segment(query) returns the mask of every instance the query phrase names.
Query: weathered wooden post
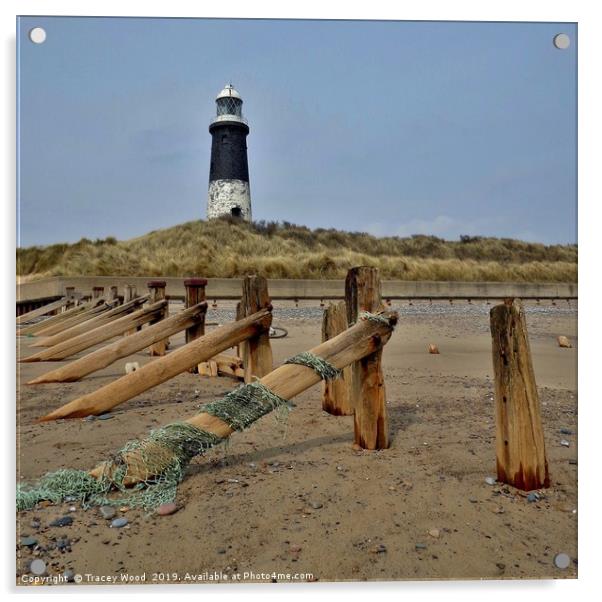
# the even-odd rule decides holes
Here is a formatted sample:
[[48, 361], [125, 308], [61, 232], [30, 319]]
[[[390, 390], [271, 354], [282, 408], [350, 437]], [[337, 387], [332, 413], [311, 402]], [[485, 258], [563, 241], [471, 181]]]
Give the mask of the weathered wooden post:
[[[166, 281], [162, 280], [152, 280], [147, 283], [150, 296], [149, 301], [150, 305], [166, 298]], [[153, 344], [149, 349], [151, 356], [161, 356], [165, 355], [169, 340], [170, 339], [165, 339]], [[168, 307], [166, 306], [165, 310], [160, 317], [152, 321], [151, 325], [167, 317], [168, 313]]]
[[[332, 380], [323, 380], [323, 394], [322, 409], [327, 412], [333, 415], [353, 415], [353, 407], [351, 403], [351, 398], [350, 387], [352, 380], [352, 370], [351, 366], [346, 366], [339, 378]], [[330, 303], [328, 307], [324, 310], [322, 326], [322, 342], [326, 342], [343, 332], [347, 329], [347, 311], [345, 301], [341, 301], [337, 303]]]
[[[252, 382], [255, 378], [261, 378], [273, 370], [273, 359], [269, 335], [269, 329], [271, 325], [271, 314], [270, 312], [269, 323], [254, 336], [247, 340], [241, 350], [245, 374], [245, 383]], [[271, 300], [268, 293], [267, 281], [263, 276], [249, 275], [243, 279], [243, 289], [240, 310], [240, 316], [247, 317], [265, 308], [272, 310]]]
[[[124, 297], [124, 303], [126, 303], [137, 297], [137, 286], [130, 284], [126, 284], [124, 287], [124, 292], [123, 299]], [[141, 329], [141, 326], [137, 326], [137, 327], [130, 330], [125, 333], [124, 336], [128, 336], [135, 333]]]
[[[205, 288], [207, 284], [207, 280], [203, 278], [189, 278], [184, 280], [185, 292], [185, 308], [189, 308], [205, 301], [206, 297]], [[205, 320], [203, 313], [203, 318], [185, 330], [185, 342], [187, 343], [204, 335], [205, 333]], [[193, 366], [189, 371], [193, 373], [198, 373], [198, 366]]]
[[77, 300], [75, 298], [75, 286], [65, 287], [65, 295], [68, 301], [63, 307], [62, 310], [63, 313], [77, 304]]
[[546, 487], [550, 484], [538, 393], [534, 375], [524, 311], [520, 301], [510, 298], [490, 309], [490, 324], [492, 339], [493, 363], [495, 383], [497, 480], [526, 491]]
[[[383, 449], [389, 447], [388, 421], [385, 397], [385, 389], [382, 368], [382, 348], [354, 363], [352, 371], [351, 402], [354, 409], [354, 431], [355, 443], [365, 449]], [[349, 270], [345, 282], [345, 293], [348, 325], [356, 323], [362, 312], [376, 313], [382, 310], [380, 277], [377, 268], [367, 267], [357, 267]]]
[[104, 287], [100, 286], [94, 286], [92, 289], [92, 298], [96, 299], [101, 297], [103, 295], [104, 291]]

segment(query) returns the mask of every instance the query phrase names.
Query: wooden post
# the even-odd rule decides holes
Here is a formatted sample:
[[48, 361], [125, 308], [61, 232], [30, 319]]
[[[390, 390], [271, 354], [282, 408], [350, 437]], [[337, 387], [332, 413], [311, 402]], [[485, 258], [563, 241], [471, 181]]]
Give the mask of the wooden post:
[[[166, 295], [166, 281], [160, 280], [152, 280], [147, 283], [150, 295], [149, 302], [151, 304], [164, 299]], [[149, 350], [151, 356], [165, 356], [169, 339], [164, 339], [150, 346]], [[151, 323], [151, 325], [167, 317], [168, 313], [168, 309], [167, 306], [163, 314]]]
[[[271, 312], [269, 323], [265, 323], [265, 328], [254, 336], [245, 341], [242, 351], [242, 355], [245, 374], [245, 383], [251, 382], [256, 378], [260, 378], [273, 370], [273, 359], [269, 335], [269, 329], [271, 325]], [[272, 309], [271, 300], [268, 293], [267, 281], [263, 276], [249, 275], [243, 279], [243, 289], [240, 312], [245, 318], [265, 308]]]
[[[324, 359], [336, 368], [341, 369], [380, 349], [389, 339], [398, 316], [393, 311], [381, 315], [385, 319], [381, 322], [362, 320], [336, 337], [310, 350], [310, 352]], [[147, 479], [151, 476], [160, 474], [173, 459], [173, 455], [162, 453], [152, 453], [152, 445], [161, 445], [151, 441], [144, 442], [140, 448], [124, 453], [120, 457], [121, 463], [119, 467], [127, 475], [123, 481], [123, 485], [130, 486]], [[298, 364], [283, 364], [259, 381], [273, 393], [282, 398], [289, 400], [320, 381], [320, 376], [312, 369]], [[228, 438], [234, 431], [226, 422], [210, 414], [201, 412], [186, 420], [191, 425], [222, 438]], [[106, 464], [102, 463], [89, 473], [96, 478], [106, 476]], [[156, 458], [156, 464], [150, 466], [147, 458]]]
[[[354, 435], [355, 443], [365, 449], [384, 449], [389, 446], [388, 419], [386, 405], [384, 379], [382, 369], [382, 348], [363, 358], [353, 365], [353, 374], [351, 390], [351, 403], [354, 409]], [[345, 290], [348, 324], [351, 325], [357, 322], [361, 311], [374, 313], [382, 310], [380, 277], [377, 268], [367, 267], [357, 267], [349, 270], [345, 284]]]
[[109, 298], [113, 299], [118, 298], [118, 287], [115, 285], [114, 285], [110, 287], [110, 291]]
[[[349, 366], [344, 369], [343, 373], [339, 378], [332, 380], [325, 380], [323, 384], [323, 394], [322, 409], [327, 412], [333, 415], [353, 415], [353, 407], [351, 404], [351, 400], [349, 387], [352, 381], [352, 368]], [[322, 341], [325, 342], [341, 333], [345, 331], [347, 327], [347, 313], [345, 301], [341, 301], [337, 303], [330, 303], [323, 313], [322, 332]]]
[[124, 287], [124, 302], [127, 302], [137, 297], [137, 287], [134, 285], [130, 284], [126, 284]]
[[205, 361], [235, 345], [240, 341], [258, 335], [271, 321], [271, 310], [266, 308], [241, 320], [230, 323], [216, 329], [202, 337], [191, 342], [165, 356], [148, 363], [139, 369], [112, 382], [59, 408], [40, 420], [43, 421], [64, 418], [84, 417], [91, 414], [98, 415], [175, 376], [188, 370], [193, 366]]
[[79, 380], [85, 376], [108, 366], [118, 360], [149, 347], [153, 343], [183, 330], [204, 318], [207, 307], [207, 303], [202, 303], [167, 318], [128, 337], [124, 338], [86, 355], [57, 369], [47, 373], [27, 383], [28, 384], [36, 384], [50, 382], [70, 382]]
[[[205, 288], [207, 284], [207, 280], [203, 278], [189, 278], [184, 280], [185, 292], [185, 307], [188, 308], [198, 304], [206, 300]], [[205, 322], [204, 318], [185, 330], [185, 342], [187, 343], [200, 337], [205, 334]], [[194, 366], [190, 368], [190, 373], [198, 373], [198, 366]]]
[[490, 311], [496, 407], [496, 455], [498, 480], [526, 491], [543, 487], [548, 487], [550, 483], [538, 393], [533, 369], [524, 311], [520, 300], [506, 299], [503, 304], [494, 306]]
[[[124, 303], [126, 303], [137, 297], [137, 288], [135, 285], [127, 284], [124, 287], [124, 292], [123, 299], [124, 297]], [[142, 326], [138, 326], [124, 333], [124, 336], [128, 336], [137, 332], [141, 330]]]
[[122, 334], [132, 328], [149, 322], [164, 310], [167, 301], [163, 300], [156, 303], [125, 315], [108, 323], [98, 326], [59, 343], [33, 355], [19, 360], [23, 362], [48, 361], [61, 360]]
[[92, 290], [92, 295], [93, 299], [96, 299], [101, 298], [104, 292], [104, 287], [100, 286], [94, 286]]

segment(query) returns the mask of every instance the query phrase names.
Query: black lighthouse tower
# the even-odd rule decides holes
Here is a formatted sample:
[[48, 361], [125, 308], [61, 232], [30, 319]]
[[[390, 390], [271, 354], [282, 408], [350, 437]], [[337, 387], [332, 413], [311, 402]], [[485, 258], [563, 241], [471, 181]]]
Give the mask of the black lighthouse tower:
[[207, 213], [207, 218], [211, 219], [223, 216], [233, 216], [248, 221], [252, 219], [249, 180], [246, 138], [249, 132], [248, 124], [242, 113], [242, 97], [229, 83], [216, 97], [216, 115], [209, 127], [212, 138]]

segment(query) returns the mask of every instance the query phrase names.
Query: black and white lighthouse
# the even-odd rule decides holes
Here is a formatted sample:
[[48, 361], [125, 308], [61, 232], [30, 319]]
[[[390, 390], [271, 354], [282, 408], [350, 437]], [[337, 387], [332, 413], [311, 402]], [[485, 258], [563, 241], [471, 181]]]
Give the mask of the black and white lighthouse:
[[238, 217], [247, 221], [252, 220], [246, 138], [249, 132], [248, 124], [242, 113], [242, 97], [229, 83], [216, 97], [217, 114], [208, 128], [212, 138], [207, 213], [207, 218], [211, 219], [226, 216]]

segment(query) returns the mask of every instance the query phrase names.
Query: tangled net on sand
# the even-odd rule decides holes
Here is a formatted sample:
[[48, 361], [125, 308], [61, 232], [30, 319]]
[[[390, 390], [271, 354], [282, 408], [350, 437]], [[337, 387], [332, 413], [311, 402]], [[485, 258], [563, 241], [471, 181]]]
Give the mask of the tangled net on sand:
[[[18, 485], [16, 494], [17, 510], [30, 509], [43, 500], [59, 503], [68, 499], [81, 502], [85, 507], [101, 505], [124, 505], [151, 509], [174, 500], [180, 483], [192, 458], [227, 440], [186, 422], [177, 422], [152, 431], [146, 439], [130, 441], [109, 460], [104, 462], [100, 476], [92, 476], [88, 471], [65, 469], [46, 474], [37, 483], [30, 485]], [[242, 431], [263, 416], [280, 407], [289, 406], [289, 402], [273, 393], [258, 381], [237, 388], [216, 401], [200, 406], [201, 412], [215, 416], [237, 431]], [[133, 487], [128, 487], [131, 475], [136, 475], [137, 484]]]
[[[17, 510], [32, 509], [39, 501], [48, 500], [56, 504], [68, 500], [81, 502], [84, 507], [103, 505], [124, 505], [151, 509], [174, 500], [180, 483], [192, 458], [227, 440], [187, 422], [176, 422], [154, 430], [144, 439], [130, 441], [111, 458], [101, 464], [99, 473], [95, 470], [95, 475], [83, 470], [65, 469], [46, 474], [34, 484], [18, 484], [16, 495]], [[200, 412], [219, 418], [233, 430], [242, 431], [268, 413], [281, 409], [288, 411], [294, 404], [275, 394], [258, 381], [237, 388], [218, 400], [199, 406]], [[310, 352], [304, 352], [289, 359], [286, 363], [302, 365], [312, 369], [323, 379], [333, 379], [339, 377], [341, 372], [325, 360]], [[380, 320], [379, 316], [365, 312], [359, 318]]]

